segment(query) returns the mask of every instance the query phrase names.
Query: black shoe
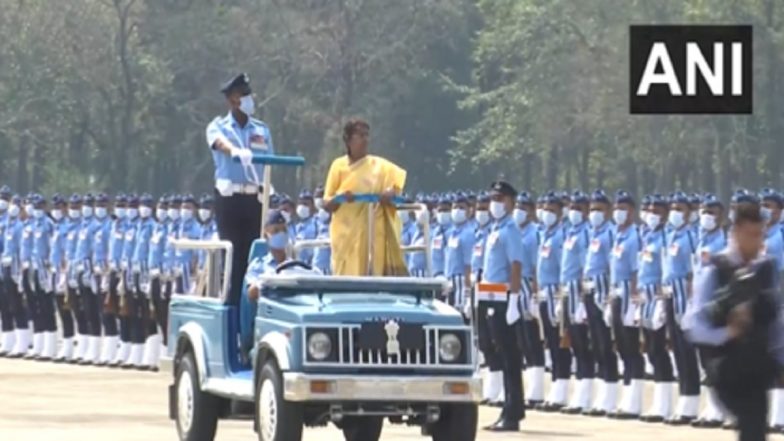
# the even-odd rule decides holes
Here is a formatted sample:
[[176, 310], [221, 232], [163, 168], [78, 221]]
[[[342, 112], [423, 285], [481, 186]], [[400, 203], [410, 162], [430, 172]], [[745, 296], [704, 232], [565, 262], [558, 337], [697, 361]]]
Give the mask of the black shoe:
[[126, 370], [134, 369], [136, 367], [132, 364], [123, 364], [119, 366], [121, 369]]
[[38, 358], [40, 356], [33, 354], [27, 354], [23, 356], [23, 359], [28, 360], [34, 360]]
[[584, 410], [582, 413], [583, 415], [593, 417], [602, 417], [607, 416], [607, 412], [603, 410], [594, 408], [595, 409]]
[[484, 399], [478, 404], [485, 406], [489, 405], [490, 403], [489, 399]]
[[135, 367], [136, 370], [143, 371], [147, 371], [151, 369], [151, 367], [146, 365], [141, 365], [143, 366], [139, 366]]
[[52, 357], [43, 356], [39, 356], [34, 359], [37, 361], [51, 361], [52, 359]]
[[664, 423], [668, 425], [677, 426], [682, 426], [691, 424], [695, 419], [694, 417], [686, 416], [674, 416], [670, 418], [665, 420]]
[[578, 407], [573, 407], [569, 406], [571, 407], [564, 407], [559, 411], [563, 414], [573, 415], [577, 415], [580, 414], [584, 412], [582, 408]]
[[697, 419], [691, 422], [691, 426], [697, 428], [717, 428], [722, 427], [723, 423], [724, 422], [717, 420]]
[[540, 400], [529, 400], [525, 402], [525, 408], [527, 409], [536, 410], [536, 408], [544, 403], [544, 401]]
[[643, 415], [639, 417], [640, 421], [648, 423], [660, 423], [665, 421], [664, 417], [663, 417], [659, 415]]
[[84, 359], [78, 362], [78, 364], [84, 366], [88, 365], [92, 365], [94, 363], [90, 360]]
[[489, 405], [492, 407], [501, 408], [504, 406], [504, 402], [503, 401], [500, 401], [496, 402], [491, 402]]
[[484, 428], [484, 430], [494, 432], [515, 432], [519, 431], [519, 421], [511, 421], [502, 419], [495, 423], [491, 425]]
[[545, 412], [551, 413], [560, 411], [564, 406], [564, 405], [556, 403], [544, 403], [538, 406], [537, 405], [537, 410], [539, 410]]
[[76, 358], [73, 358], [69, 360], [66, 362], [69, 364], [79, 364], [81, 360], [80, 360]]
[[624, 412], [618, 411], [611, 418], [621, 420], [636, 420], [640, 419], [640, 415], [639, 414], [635, 414]]
[[728, 421], [723, 423], [722, 422], [721, 427], [725, 430], [737, 430], [738, 428], [737, 424], [736, 422]]
[[23, 357], [25, 355], [23, 354], [20, 353], [16, 354], [9, 354], [5, 357], [12, 359], [18, 359]]

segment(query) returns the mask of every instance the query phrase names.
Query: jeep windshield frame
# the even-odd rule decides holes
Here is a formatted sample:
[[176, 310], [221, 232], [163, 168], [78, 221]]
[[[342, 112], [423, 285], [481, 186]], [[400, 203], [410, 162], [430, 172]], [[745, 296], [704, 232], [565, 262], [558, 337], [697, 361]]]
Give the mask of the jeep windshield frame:
[[277, 274], [260, 276], [262, 291], [271, 291], [281, 295], [292, 295], [311, 294], [320, 296], [324, 294], [359, 295], [367, 295], [374, 292], [389, 294], [409, 295], [418, 298], [434, 298], [436, 294], [443, 292], [447, 287], [446, 281], [438, 279], [402, 277], [363, 277]]

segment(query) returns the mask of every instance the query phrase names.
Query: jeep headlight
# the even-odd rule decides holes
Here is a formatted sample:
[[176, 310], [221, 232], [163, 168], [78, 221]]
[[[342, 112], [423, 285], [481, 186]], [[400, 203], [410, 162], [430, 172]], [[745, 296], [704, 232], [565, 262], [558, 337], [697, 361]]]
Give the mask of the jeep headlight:
[[325, 332], [314, 332], [308, 339], [308, 344], [307, 342], [309, 356], [318, 361], [322, 361], [326, 359], [330, 356], [332, 349], [332, 343], [330, 338]]
[[448, 333], [441, 335], [439, 343], [439, 352], [441, 360], [448, 363], [455, 362], [461, 354], [462, 350], [462, 343], [458, 336], [452, 333]]

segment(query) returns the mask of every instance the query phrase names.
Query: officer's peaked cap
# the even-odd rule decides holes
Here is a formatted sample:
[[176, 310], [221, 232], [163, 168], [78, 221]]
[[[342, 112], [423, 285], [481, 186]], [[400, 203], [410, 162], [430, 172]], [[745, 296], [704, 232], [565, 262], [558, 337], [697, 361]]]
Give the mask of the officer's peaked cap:
[[562, 205], [562, 200], [559, 193], [551, 190], [551, 191], [546, 192], [543, 196], [543, 198], [542, 202], [546, 204], [553, 204]]
[[86, 193], [84, 196], [83, 200], [84, 204], [91, 205], [95, 202], [95, 199], [92, 193]]
[[630, 193], [624, 190], [619, 190], [616, 192], [615, 199], [615, 203], [623, 203], [632, 205], [636, 205], [635, 204], [634, 200]]
[[221, 92], [225, 95], [229, 94], [236, 91], [240, 92], [244, 95], [251, 93], [250, 83], [250, 79], [247, 73], [241, 73], [236, 75], [224, 83], [221, 87]]
[[709, 193], [705, 193], [702, 198], [702, 205], [709, 208], [712, 207], [723, 207], [723, 205], [719, 199], [713, 194]]
[[468, 198], [466, 194], [461, 192], [455, 194], [453, 199], [453, 203], [468, 203]]
[[770, 188], [763, 188], [760, 193], [760, 199], [763, 201], [772, 201], [781, 207], [784, 202], [782, 195], [778, 192]]
[[587, 203], [589, 200], [587, 195], [583, 192], [579, 190], [575, 190], [572, 194], [569, 199], [572, 203]]
[[137, 194], [133, 193], [132, 193], [127, 196], [127, 203], [129, 204], [138, 205], [139, 203], [139, 197]]
[[313, 195], [309, 190], [305, 189], [303, 189], [299, 194], [299, 199], [312, 200], [313, 200]]
[[127, 195], [121, 193], [115, 196], [115, 204], [118, 205], [123, 205], [127, 203]]
[[182, 203], [184, 204], [186, 203], [197, 204], [197, 202], [195, 198], [192, 194], [187, 194], [182, 197]]
[[486, 203], [490, 201], [490, 199], [489, 195], [485, 192], [482, 192], [478, 194], [477, 198], [477, 202], [480, 203]]
[[201, 196], [200, 201], [200, 205], [203, 206], [211, 206], [213, 203], [213, 199], [211, 195], [205, 193]]
[[65, 203], [65, 201], [62, 196], [58, 193], [55, 193], [52, 197], [52, 201], [53, 205], [61, 205]]
[[69, 200], [70, 205], [71, 204], [79, 204], [82, 202], [82, 198], [81, 196], [77, 194], [72, 194]]
[[518, 192], [517, 192], [512, 185], [507, 182], [503, 181], [496, 181], [491, 184], [490, 189], [491, 193], [495, 193], [510, 197], [515, 198]]
[[697, 205], [701, 204], [702, 200], [702, 196], [698, 193], [694, 193], [689, 196], [689, 203], [693, 205]]
[[675, 191], [677, 192], [673, 192], [670, 196], [670, 203], [674, 204], [676, 203], [689, 204], [690, 200], [688, 196], [684, 192], [680, 191]]
[[154, 200], [152, 196], [149, 193], [145, 193], [141, 195], [140, 200], [139, 199], [140, 204], [147, 206], [151, 206], [154, 204]]
[[0, 197], [7, 199], [11, 197], [11, 190], [9, 186], [5, 185], [3, 185], [0, 189]]
[[179, 195], [178, 195], [175, 194], [170, 197], [169, 202], [170, 205], [178, 205], [182, 203], [182, 197]]
[[95, 200], [96, 203], [107, 203], [109, 202], [109, 198], [107, 194], [103, 193], [98, 193], [100, 194], [96, 195]]
[[758, 198], [753, 194], [744, 189], [739, 189], [733, 194], [731, 198], [731, 202], [736, 204], [743, 203], [747, 203], [758, 204], [759, 202]]
[[596, 189], [591, 195], [591, 202], [599, 202], [609, 204], [609, 199], [604, 190], [600, 189]]
[[658, 193], [654, 193], [656, 194], [650, 195], [650, 199], [649, 204], [652, 205], [662, 207], [666, 207], [668, 204], [668, 199], [666, 198], [662, 195]]
[[529, 193], [525, 191], [521, 191], [517, 196], [516, 199], [516, 203], [518, 204], [529, 205], [533, 205], [533, 202]]
[[278, 225], [282, 224], [286, 224], [286, 220], [281, 211], [277, 209], [271, 209], [267, 214], [265, 222], [265, 226]]

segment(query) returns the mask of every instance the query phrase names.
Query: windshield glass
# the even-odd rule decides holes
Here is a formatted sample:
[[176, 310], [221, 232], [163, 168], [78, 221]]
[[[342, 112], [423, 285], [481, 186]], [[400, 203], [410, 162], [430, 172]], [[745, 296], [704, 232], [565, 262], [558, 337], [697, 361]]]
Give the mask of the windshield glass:
[[344, 289], [326, 289], [320, 290], [296, 288], [277, 288], [264, 289], [264, 294], [271, 297], [305, 296], [309, 295], [320, 296], [324, 299], [328, 299], [333, 302], [339, 302], [341, 298], [348, 298], [353, 303], [365, 301], [370, 302], [377, 302], [383, 299], [388, 299], [392, 301], [398, 300], [402, 297], [408, 297], [413, 301], [417, 299], [429, 299], [434, 297], [434, 292], [430, 290], [416, 290], [384, 291], [370, 292], [366, 290], [349, 291]]

